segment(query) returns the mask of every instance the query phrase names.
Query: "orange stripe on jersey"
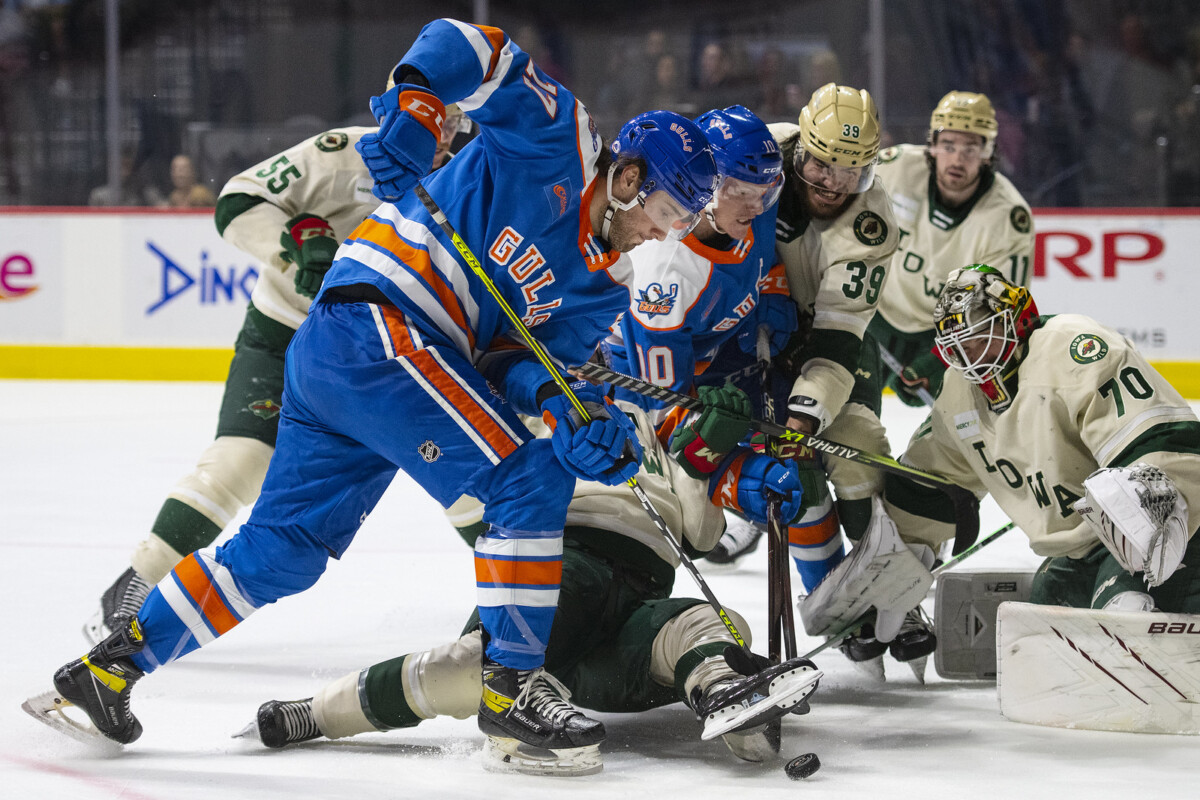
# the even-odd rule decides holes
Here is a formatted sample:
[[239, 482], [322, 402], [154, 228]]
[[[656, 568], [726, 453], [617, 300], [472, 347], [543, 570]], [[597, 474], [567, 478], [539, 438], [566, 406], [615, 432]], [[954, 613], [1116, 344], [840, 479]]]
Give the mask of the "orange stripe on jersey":
[[197, 555], [193, 553], [175, 566], [173, 572], [197, 606], [205, 619], [214, 629], [218, 636], [223, 635], [238, 624], [239, 620], [226, 605], [200, 563]]
[[667, 410], [660, 422], [656, 431], [656, 436], [665, 447], [671, 435], [675, 430], [684, 420], [690, 412], [689, 410], [679, 406], [675, 406]]
[[471, 350], [475, 348], [475, 336], [468, 324], [460, 301], [451, 287], [434, 267], [428, 252], [414, 247], [400, 237], [390, 225], [368, 218], [362, 222], [352, 235], [352, 239], [369, 241], [386, 249], [399, 259], [410, 270], [418, 274], [431, 286], [439, 300], [453, 321], [466, 334]]
[[488, 409], [484, 407], [461, 386], [455, 378], [442, 367], [428, 350], [418, 350], [407, 357], [409, 361], [433, 387], [443, 395], [496, 453], [501, 458], [507, 457], [520, 445], [496, 420]]
[[475, 560], [476, 583], [494, 583], [508, 585], [553, 586], [561, 584], [562, 564], [561, 559], [550, 561], [531, 561], [490, 559], [476, 555]]
[[814, 524], [803, 527], [789, 527], [788, 535], [789, 545], [804, 546], [821, 545], [829, 541], [839, 533], [839, 523], [837, 515], [831, 511], [825, 518]]
[[415, 339], [407, 325], [403, 313], [393, 306], [379, 305], [381, 315], [384, 319], [387, 327], [393, 350], [395, 356], [407, 356], [415, 352], [417, 348]]
[[588, 266], [590, 272], [606, 269], [616, 263], [620, 256], [619, 252], [611, 251], [598, 255], [592, 253], [588, 247], [590, 241], [594, 249], [598, 249], [600, 240], [594, 236], [589, 211], [593, 195], [599, 183], [604, 177], [597, 173], [583, 194], [580, 205], [580, 233], [578, 241], [578, 247]]
[[487, 72], [482, 81], [484, 84], [491, 79], [498, 62], [499, 57], [505, 43], [506, 37], [503, 31], [492, 26], [476, 25], [475, 27], [487, 38], [492, 48], [492, 54]]
[[740, 240], [728, 249], [718, 249], [704, 243], [693, 233], [689, 233], [683, 241], [690, 250], [713, 263], [738, 264], [745, 260], [754, 239], [752, 229], [744, 239]]

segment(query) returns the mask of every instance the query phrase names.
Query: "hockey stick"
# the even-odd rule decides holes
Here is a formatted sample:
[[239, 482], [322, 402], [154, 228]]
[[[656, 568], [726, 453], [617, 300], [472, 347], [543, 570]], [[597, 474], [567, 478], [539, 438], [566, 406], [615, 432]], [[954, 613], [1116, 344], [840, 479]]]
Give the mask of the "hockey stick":
[[[931, 575], [935, 578], [947, 571], [1009, 531], [1016, 527], [1015, 523], [1010, 521], [931, 571]], [[871, 613], [869, 610], [838, 630], [822, 644], [805, 654], [802, 658], [810, 658], [836, 644], [849, 635], [870, 618]]]
[[[781, 499], [774, 495], [768, 503], [768, 656], [774, 661], [795, 658], [797, 651], [792, 608], [787, 527], [781, 518]], [[770, 351], [769, 328], [765, 323], [758, 326], [756, 346], [758, 362], [763, 366], [760, 375], [763, 410], [768, 419], [775, 419], [774, 401], [769, 384]], [[766, 453], [774, 458], [778, 458], [778, 447], [776, 438], [768, 436]]]
[[[879, 353], [882, 359], [891, 371], [900, 379], [904, 366], [892, 353], [881, 345], [878, 346]], [[916, 394], [927, 407], [932, 408], [934, 404], [934, 399], [931, 393], [925, 388], [921, 386], [913, 387]]]
[[[973, 494], [941, 476], [905, 465], [889, 457], [864, 451], [787, 428], [771, 420], [752, 420], [751, 424], [756, 430], [783, 440], [802, 444], [827, 454], [864, 464], [908, 479], [920, 484], [941, 490], [948, 495], [954, 506], [956, 530], [954, 553], [962, 552], [978, 539], [978, 501]], [[572, 369], [572, 373], [596, 382], [606, 382], [644, 396], [692, 410], [702, 410], [703, 405], [699, 399], [610, 369], [599, 364], [590, 362]]]
[[[544, 367], [585, 423], [592, 419], [587, 411], [554, 364], [548, 353], [501, 294], [476, 257], [423, 186], [418, 183], [415, 188], [416, 194], [433, 219], [450, 239], [466, 263], [497, 303], [521, 338]], [[751, 657], [752, 652], [732, 621], [684, 550], [681, 540], [677, 540], [634, 476], [625, 481], [663, 536], [670, 543], [681, 563], [690, 574], [737, 644]]]

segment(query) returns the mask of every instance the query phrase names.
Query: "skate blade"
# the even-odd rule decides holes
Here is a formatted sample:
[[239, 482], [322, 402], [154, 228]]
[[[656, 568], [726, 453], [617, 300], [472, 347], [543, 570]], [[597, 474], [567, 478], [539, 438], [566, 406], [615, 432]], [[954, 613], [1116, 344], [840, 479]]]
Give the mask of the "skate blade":
[[231, 738], [240, 739], [238, 738], [252, 739], [261, 743], [261, 738], [257, 718], [237, 732], [231, 734]]
[[781, 742], [776, 725], [768, 724], [734, 732], [726, 732], [721, 738], [732, 754], [744, 761], [759, 763], [771, 760], [779, 755]]
[[768, 688], [768, 694], [758, 702], [737, 707], [733, 709], [721, 709], [709, 715], [704, 724], [701, 739], [706, 741], [756, 721], [765, 722], [785, 713], [803, 700], [816, 689], [816, 684], [824, 674], [821, 670], [806, 666], [801, 666], [775, 677]]
[[29, 698], [21, 704], [21, 708], [34, 718], [51, 728], [77, 741], [90, 745], [99, 745], [108, 751], [116, 752], [122, 749], [120, 744], [107, 737], [94, 726], [81, 709], [75, 712], [82, 716], [83, 721], [75, 718], [66, 710], [76, 708], [72, 703], [64, 698], [55, 689]]
[[921, 656], [904, 663], [908, 664], [919, 684], [925, 685], [925, 673], [928, 660], [928, 656]]
[[565, 777], [591, 775], [603, 771], [603, 762], [598, 744], [576, 748], [546, 749], [527, 744], [515, 739], [487, 735], [483, 752], [483, 766], [486, 771]]

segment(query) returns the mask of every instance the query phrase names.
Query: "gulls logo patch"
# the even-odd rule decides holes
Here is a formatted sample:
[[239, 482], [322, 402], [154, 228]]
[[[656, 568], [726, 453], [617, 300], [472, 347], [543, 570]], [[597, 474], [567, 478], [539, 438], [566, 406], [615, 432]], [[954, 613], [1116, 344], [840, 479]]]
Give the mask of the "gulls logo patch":
[[677, 298], [678, 284], [672, 284], [669, 293], [665, 293], [660, 283], [652, 283], [644, 290], [638, 291], [638, 312], [650, 317], [668, 314], [674, 307]]
[[348, 137], [346, 133], [330, 131], [323, 134], [317, 138], [316, 143], [317, 148], [324, 152], [336, 152], [345, 148], [348, 143]]
[[432, 463], [439, 459], [442, 453], [441, 449], [431, 440], [427, 440], [418, 447], [418, 452], [427, 463]]
[[566, 213], [572, 192], [571, 181], [568, 179], [543, 188], [552, 212], [555, 217], [559, 217]]
[[888, 231], [886, 223], [874, 212], [867, 210], [860, 213], [856, 218], [853, 225], [853, 233], [859, 241], [868, 246], [876, 246], [883, 243], [887, 239]]
[[1081, 334], [1072, 341], [1069, 347], [1070, 356], [1077, 363], [1084, 364], [1094, 362], [1103, 358], [1108, 353], [1108, 346], [1104, 340], [1094, 334]]

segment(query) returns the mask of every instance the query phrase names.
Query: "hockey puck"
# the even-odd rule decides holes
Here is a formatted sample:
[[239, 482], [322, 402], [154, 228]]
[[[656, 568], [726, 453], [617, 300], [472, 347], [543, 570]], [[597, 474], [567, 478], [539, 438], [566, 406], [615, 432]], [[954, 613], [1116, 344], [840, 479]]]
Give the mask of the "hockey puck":
[[785, 771], [789, 778], [793, 780], [799, 780], [807, 778], [819, 770], [821, 763], [816, 753], [808, 753], [799, 756], [788, 762], [785, 767]]

